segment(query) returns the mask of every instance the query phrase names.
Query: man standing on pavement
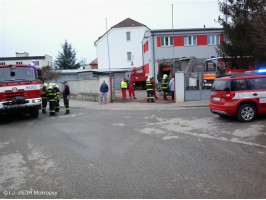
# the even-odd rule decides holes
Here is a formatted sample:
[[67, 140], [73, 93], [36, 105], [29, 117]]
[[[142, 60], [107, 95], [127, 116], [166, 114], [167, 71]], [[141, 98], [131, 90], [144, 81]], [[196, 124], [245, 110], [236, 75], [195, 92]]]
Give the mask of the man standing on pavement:
[[64, 114], [69, 114], [70, 112], [69, 104], [70, 92], [69, 86], [68, 86], [66, 81], [64, 81], [64, 84], [63, 97], [64, 104], [66, 111]]
[[[106, 84], [105, 80], [104, 80], [100, 88], [100, 104], [104, 103], [105, 105], [107, 101], [107, 97], [108, 89], [109, 89], [107, 84]], [[103, 99], [104, 97], [104, 101], [103, 103]]]
[[130, 99], [132, 99], [132, 95], [134, 99], [136, 99], [134, 89], [133, 84], [130, 79], [128, 83], [128, 87], [129, 95]]
[[169, 87], [171, 92], [172, 100], [174, 100], [174, 74], [169, 83]]
[[127, 88], [127, 84], [125, 80], [126, 79], [122, 79], [121, 86], [122, 94], [122, 98], [125, 102], [126, 100], [126, 94]]

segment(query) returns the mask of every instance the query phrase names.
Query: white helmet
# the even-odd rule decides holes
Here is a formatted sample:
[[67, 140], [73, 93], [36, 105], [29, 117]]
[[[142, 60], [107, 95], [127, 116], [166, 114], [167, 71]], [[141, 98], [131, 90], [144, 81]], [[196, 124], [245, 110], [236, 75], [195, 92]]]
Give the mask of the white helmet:
[[58, 88], [58, 85], [55, 85], [56, 88]]
[[53, 88], [53, 83], [49, 83], [49, 87], [47, 88]]
[[148, 76], [147, 81], [150, 81], [152, 77], [150, 76]]
[[49, 84], [45, 83], [44, 82], [43, 87], [47, 87], [48, 85]]
[[163, 80], [164, 79], [168, 77], [167, 74], [164, 74], [163, 76]]

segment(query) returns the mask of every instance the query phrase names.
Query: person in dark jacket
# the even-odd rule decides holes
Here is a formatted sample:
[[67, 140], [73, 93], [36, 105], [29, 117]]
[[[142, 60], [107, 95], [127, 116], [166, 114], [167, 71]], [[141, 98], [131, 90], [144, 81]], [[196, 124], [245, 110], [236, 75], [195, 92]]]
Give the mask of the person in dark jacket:
[[56, 115], [55, 111], [56, 107], [56, 94], [53, 88], [53, 83], [50, 83], [48, 88], [47, 91], [47, 97], [49, 104], [49, 108], [50, 116], [52, 116]]
[[49, 84], [45, 83], [43, 85], [41, 97], [42, 99], [42, 113], [48, 113], [46, 112], [47, 102], [47, 97], [48, 99], [47, 94], [47, 89], [48, 85]]
[[153, 88], [151, 80], [152, 77], [150, 76], [149, 75], [146, 81], [147, 96], [147, 102], [154, 102], [153, 92]]
[[68, 86], [66, 81], [65, 80], [64, 85], [63, 96], [64, 104], [66, 111], [64, 114], [69, 114], [70, 112], [69, 103], [70, 95], [70, 91], [69, 86]]
[[[100, 88], [100, 104], [104, 103], [105, 105], [107, 101], [107, 94], [109, 89], [108, 86], [104, 80]], [[104, 101], [103, 103], [103, 99], [104, 97]]]
[[164, 93], [163, 98], [164, 96], [164, 100], [167, 100], [167, 98], [169, 87], [168, 77], [167, 74], [165, 74], [163, 75], [162, 84], [162, 89]]
[[53, 88], [54, 88], [56, 95], [56, 107], [55, 111], [58, 112], [59, 112], [60, 108], [60, 102], [59, 104], [60, 100], [60, 91], [58, 85], [54, 84]]

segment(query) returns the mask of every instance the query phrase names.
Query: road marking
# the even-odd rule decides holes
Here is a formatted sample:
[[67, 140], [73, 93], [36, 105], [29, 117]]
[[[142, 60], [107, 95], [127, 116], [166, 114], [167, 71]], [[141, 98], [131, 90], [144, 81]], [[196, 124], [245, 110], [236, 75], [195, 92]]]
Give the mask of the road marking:
[[80, 113], [76, 114], [70, 114], [58, 116], [54, 116], [50, 118], [52, 119], [58, 119], [71, 118], [79, 116], [82, 116], [83, 114], [84, 113]]
[[126, 125], [123, 123], [118, 123], [116, 124], [111, 124], [114, 126], [120, 126], [121, 127]]

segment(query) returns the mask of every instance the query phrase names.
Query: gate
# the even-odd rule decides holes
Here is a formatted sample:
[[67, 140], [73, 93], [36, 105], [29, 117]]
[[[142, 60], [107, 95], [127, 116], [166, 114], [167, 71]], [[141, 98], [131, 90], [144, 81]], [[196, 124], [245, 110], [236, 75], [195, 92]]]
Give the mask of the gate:
[[207, 73], [201, 72], [197, 72], [195, 73], [188, 73], [184, 74], [185, 78], [184, 76], [185, 95], [185, 101], [193, 101], [208, 100], [210, 99], [211, 89], [211, 85], [210, 85], [207, 87], [203, 87], [203, 74], [209, 74]]

